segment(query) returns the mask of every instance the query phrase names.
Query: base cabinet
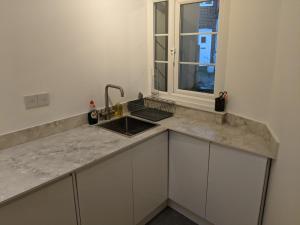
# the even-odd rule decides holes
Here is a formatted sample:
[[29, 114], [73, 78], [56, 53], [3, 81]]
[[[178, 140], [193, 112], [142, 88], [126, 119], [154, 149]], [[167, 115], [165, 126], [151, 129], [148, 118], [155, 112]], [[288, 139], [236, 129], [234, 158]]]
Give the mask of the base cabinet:
[[73, 178], [69, 177], [63, 180], [62, 180], [50, 185], [43, 188], [11, 203], [0, 208], [0, 224], [7, 225], [73, 225], [77, 225], [75, 205], [74, 200], [72, 179]]
[[80, 208], [81, 220], [82, 225], [133, 225], [133, 204], [132, 181], [132, 174], [131, 155], [129, 151], [124, 153], [82, 171], [77, 174], [77, 180], [78, 196]]
[[259, 224], [259, 218], [267, 166], [268, 159], [262, 157], [213, 144], [210, 145], [210, 160], [208, 182], [207, 211], [207, 220], [217, 225], [255, 225]]
[[261, 214], [261, 206], [265, 189], [265, 183], [268, 170], [269, 162], [267, 158], [206, 142], [184, 135], [174, 132], [170, 132], [169, 177], [169, 198], [178, 206], [184, 210], [191, 219], [196, 218], [196, 220], [203, 218], [215, 225], [256, 225], [260, 224]]
[[167, 191], [168, 179], [168, 133], [166, 132], [137, 145], [131, 149], [112, 158], [77, 173], [77, 181], [78, 197], [81, 219], [81, 225], [128, 225], [139, 224], [151, 213], [167, 200], [168, 196]]
[[138, 224], [142, 221], [158, 207], [163, 203], [167, 201], [168, 197], [168, 133], [166, 132], [162, 134], [152, 138], [133, 148], [133, 182], [134, 204], [134, 224]]
[[169, 198], [173, 201], [187, 209], [198, 216], [205, 218], [206, 195], [207, 187], [208, 166], [209, 158], [209, 142], [204, 141], [174, 132], [170, 132], [170, 140], [169, 171]]

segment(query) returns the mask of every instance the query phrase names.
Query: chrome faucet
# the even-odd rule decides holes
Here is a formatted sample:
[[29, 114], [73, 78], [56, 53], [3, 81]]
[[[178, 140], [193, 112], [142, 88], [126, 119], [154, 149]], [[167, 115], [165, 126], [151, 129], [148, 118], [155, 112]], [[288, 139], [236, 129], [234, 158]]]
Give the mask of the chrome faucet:
[[110, 119], [112, 114], [114, 113], [110, 110], [109, 103], [109, 97], [108, 92], [109, 88], [119, 89], [121, 94], [121, 97], [124, 97], [124, 91], [122, 87], [115, 85], [111, 84], [107, 84], [109, 85], [106, 85], [105, 90], [105, 106], [104, 115], [106, 120]]

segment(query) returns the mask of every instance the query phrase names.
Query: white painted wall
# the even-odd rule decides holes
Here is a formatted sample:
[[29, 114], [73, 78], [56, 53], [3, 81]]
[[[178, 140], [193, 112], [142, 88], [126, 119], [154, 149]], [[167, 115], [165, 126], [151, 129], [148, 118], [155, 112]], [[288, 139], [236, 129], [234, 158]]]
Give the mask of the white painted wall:
[[[111, 83], [121, 85], [125, 89], [126, 100], [136, 97], [139, 91], [146, 91], [148, 86], [146, 71], [146, 0], [127, 0], [125, 5], [123, 0], [83, 0], [0, 0], [0, 97], [0, 134], [17, 130], [82, 113], [88, 111], [88, 103], [91, 98], [96, 99], [98, 106], [104, 106], [104, 84]], [[23, 95], [49, 91], [52, 104], [48, 107], [26, 111], [23, 102]], [[114, 102], [119, 101], [119, 93], [115, 92]]]
[[264, 225], [300, 225], [300, 180], [299, 176], [300, 166], [300, 155], [299, 146], [300, 134], [299, 130], [300, 124], [300, 62], [300, 28], [299, 24], [300, 18], [300, 0], [269, 0], [263, 1], [257, 0], [249, 1], [231, 0], [228, 43], [225, 83], [225, 88], [229, 93], [229, 100], [228, 111], [268, 123], [281, 142], [278, 158], [273, 164], [265, 215]]
[[[133, 99], [139, 90], [149, 93], [149, 87], [146, 74], [146, 0], [128, 0], [125, 5], [123, 0], [110, 1], [97, 0], [51, 0], [36, 1], [2, 0], [0, 4], [0, 43], [1, 47], [0, 56], [0, 134], [28, 127], [85, 112], [88, 108], [87, 104], [90, 98], [96, 99], [98, 106], [102, 106], [104, 87], [109, 82], [122, 85], [126, 92], [126, 96]], [[273, 74], [276, 39], [276, 31], [278, 20], [279, 0], [254, 0], [250, 1], [230, 0], [228, 42], [228, 48], [226, 60], [225, 87], [230, 96], [228, 111], [266, 122], [266, 113], [270, 99], [271, 78]], [[50, 107], [25, 111], [22, 96], [47, 91], [51, 96], [51, 103]], [[225, 67], [224, 62], [220, 62], [221, 68]], [[117, 96], [113, 102], [119, 101]]]
[[270, 99], [271, 80], [273, 75], [274, 62], [275, 56], [276, 36], [280, 4], [280, 0], [230, 0], [230, 12], [227, 51], [227, 58], [225, 78], [225, 89], [229, 94], [228, 111], [237, 114], [260, 121], [266, 121], [267, 117], [266, 113], [268, 108], [269, 99]]
[[282, 6], [278, 34], [276, 60], [273, 80], [272, 84], [270, 109], [268, 115], [268, 120], [271, 127], [278, 136], [281, 142], [278, 159], [274, 162], [271, 176], [270, 189], [267, 204], [265, 221], [264, 225], [296, 225], [300, 224], [300, 174], [300, 151], [299, 146], [300, 134], [299, 130], [300, 126], [300, 65], [300, 27], [299, 23], [300, 19], [300, 0], [282, 0]]

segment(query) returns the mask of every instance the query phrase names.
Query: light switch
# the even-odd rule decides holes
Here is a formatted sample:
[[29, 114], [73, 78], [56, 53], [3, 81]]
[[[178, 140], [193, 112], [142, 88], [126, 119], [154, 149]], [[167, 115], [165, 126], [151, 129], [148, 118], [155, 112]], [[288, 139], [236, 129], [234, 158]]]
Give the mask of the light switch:
[[49, 93], [45, 93], [37, 95], [37, 101], [38, 107], [48, 106], [50, 104], [50, 100]]
[[24, 102], [26, 109], [30, 109], [38, 107], [37, 98], [37, 96], [36, 95], [32, 95], [30, 96], [24, 96]]

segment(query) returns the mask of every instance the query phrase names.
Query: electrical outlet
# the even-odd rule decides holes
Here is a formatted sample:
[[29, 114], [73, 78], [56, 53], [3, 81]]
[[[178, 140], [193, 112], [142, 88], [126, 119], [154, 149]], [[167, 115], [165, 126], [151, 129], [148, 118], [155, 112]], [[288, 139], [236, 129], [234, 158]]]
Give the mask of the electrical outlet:
[[45, 93], [37, 95], [37, 103], [38, 107], [48, 106], [50, 103], [50, 98], [49, 93]]
[[30, 109], [38, 107], [37, 97], [36, 95], [32, 95], [30, 96], [24, 96], [24, 101], [25, 107], [26, 109]]

